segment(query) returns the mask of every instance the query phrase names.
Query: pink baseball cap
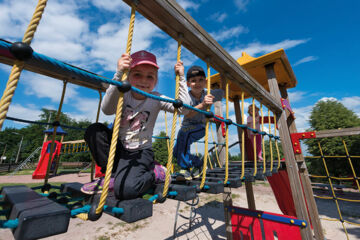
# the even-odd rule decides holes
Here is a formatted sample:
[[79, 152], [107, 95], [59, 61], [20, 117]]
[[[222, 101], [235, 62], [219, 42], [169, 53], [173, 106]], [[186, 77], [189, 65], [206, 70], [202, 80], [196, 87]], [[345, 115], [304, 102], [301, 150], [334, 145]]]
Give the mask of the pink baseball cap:
[[134, 67], [142, 64], [146, 64], [151, 65], [159, 69], [159, 66], [157, 65], [156, 56], [153, 54], [144, 50], [142, 50], [131, 54], [132, 61], [131, 64], [130, 69], [134, 68]]

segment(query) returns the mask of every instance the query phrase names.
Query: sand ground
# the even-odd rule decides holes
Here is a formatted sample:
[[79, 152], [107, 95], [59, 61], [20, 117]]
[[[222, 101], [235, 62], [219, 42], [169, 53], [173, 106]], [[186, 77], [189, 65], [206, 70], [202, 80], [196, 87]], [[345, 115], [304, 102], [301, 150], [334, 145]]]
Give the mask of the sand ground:
[[[153, 216], [135, 223], [128, 224], [109, 215], [105, 214], [96, 222], [84, 221], [76, 218], [71, 220], [67, 233], [47, 238], [45, 239], [58, 240], [62, 239], [81, 240], [130, 239], [226, 239], [224, 219], [224, 213], [222, 201], [222, 194], [215, 195], [200, 193], [200, 201], [195, 210], [196, 216], [189, 230], [189, 220], [179, 217], [175, 229], [175, 215], [178, 201], [172, 200], [168, 200], [162, 204], [155, 204], [153, 210]], [[256, 205], [257, 209], [277, 213], [281, 213], [271, 189], [267, 183], [260, 182], [254, 185], [254, 190]], [[321, 220], [326, 239], [347, 239], [343, 228], [340, 222], [334, 221]], [[343, 216], [346, 220], [360, 224], [360, 203], [346, 202], [339, 201]], [[335, 202], [328, 200], [316, 199], [321, 218], [338, 218]], [[88, 174], [82, 174], [79, 176], [75, 174], [52, 177], [49, 182], [86, 182], [90, 179]], [[44, 182], [41, 180], [32, 180], [30, 175], [22, 176], [0, 176], [0, 183], [15, 183]], [[247, 207], [245, 187], [232, 190], [234, 206]], [[349, 239], [360, 239], [360, 227], [344, 223], [349, 235]], [[13, 239], [11, 231], [7, 229], [0, 229], [0, 240], [6, 240]], [[185, 216], [189, 216], [191, 208], [184, 203], [181, 203], [179, 212]], [[359, 199], [359, 194], [351, 193], [338, 193], [344, 198], [348, 196], [354, 199]], [[325, 195], [324, 191], [319, 190], [314, 192], [319, 195]]]

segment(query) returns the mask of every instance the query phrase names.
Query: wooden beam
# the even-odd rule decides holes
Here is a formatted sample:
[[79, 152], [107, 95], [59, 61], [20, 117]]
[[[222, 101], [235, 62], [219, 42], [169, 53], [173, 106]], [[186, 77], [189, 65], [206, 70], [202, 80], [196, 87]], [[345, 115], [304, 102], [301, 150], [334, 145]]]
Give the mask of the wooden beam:
[[[252, 210], [256, 210], [256, 207], [254, 194], [253, 189], [252, 182], [245, 182], [246, 194], [247, 196], [248, 208]], [[236, 121], [238, 124], [242, 124], [242, 118], [240, 106], [239, 101], [239, 99], [234, 99], [234, 107], [235, 111]], [[245, 151], [245, 159], [247, 159], [246, 153], [245, 149], [243, 149], [241, 148], [242, 144], [242, 131], [245, 131], [242, 129], [237, 127], [238, 132], [239, 144], [241, 151]]]
[[320, 138], [335, 137], [347, 136], [360, 135], [360, 127], [352, 127], [354, 128], [349, 128], [330, 130], [326, 130], [316, 131], [316, 138]]
[[[308, 223], [308, 227], [300, 229], [301, 233], [302, 239], [307, 240], [313, 239], [311, 230], [310, 223], [304, 196], [301, 185], [298, 166], [296, 162], [294, 153], [292, 147], [289, 131], [287, 126], [286, 115], [285, 110], [280, 114], [278, 114], [279, 130], [286, 166], [287, 171], [293, 199], [295, 207], [297, 218], [304, 220]], [[273, 64], [265, 65], [269, 86], [270, 92], [280, 103], [280, 92], [276, 78]]]
[[236, 60], [225, 51], [190, 15], [174, 0], [143, 0], [139, 1], [129, 0], [122, 0], [131, 6], [135, 2], [138, 2], [136, 10], [142, 15], [157, 26], [174, 39], [179, 39], [179, 33], [183, 34], [182, 45], [201, 59], [205, 61], [210, 58], [210, 65], [218, 72], [226, 74], [227, 79], [235, 83], [274, 112], [278, 113], [282, 111], [281, 105], [255, 80], [238, 64]]
[[[63, 81], [67, 81], [73, 84], [96, 90], [103, 92], [107, 89], [107, 84], [90, 79], [80, 74], [73, 71], [70, 71], [66, 69], [60, 68], [55, 64], [51, 62], [47, 61], [39, 60], [33, 58], [26, 61], [24, 65], [24, 69], [29, 71], [49, 77]], [[8, 56], [0, 55], [0, 63], [6, 64], [11, 66], [15, 63], [15, 59]], [[101, 76], [96, 74], [77, 67], [71, 65], [63, 62], [64, 64], [89, 73], [95, 76]]]
[[[323, 240], [325, 237], [322, 228], [317, 206], [312, 188], [311, 182], [306, 164], [302, 163], [300, 169], [300, 173], [299, 173], [303, 187], [306, 201], [308, 206], [308, 211], [313, 227], [314, 231], [315, 239], [319, 240]], [[292, 116], [287, 112], [287, 120], [288, 125], [289, 133], [297, 133], [297, 130], [295, 122]], [[290, 103], [290, 100], [285, 86], [279, 86], [281, 95], [281, 97], [285, 99]], [[295, 159], [297, 162], [305, 160], [302, 154], [296, 154]]]

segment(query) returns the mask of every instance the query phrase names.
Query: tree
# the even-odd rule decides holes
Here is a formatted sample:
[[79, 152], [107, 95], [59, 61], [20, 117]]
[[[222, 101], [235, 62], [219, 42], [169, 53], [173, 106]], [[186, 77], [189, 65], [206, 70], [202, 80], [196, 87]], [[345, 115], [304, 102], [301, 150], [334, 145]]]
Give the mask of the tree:
[[156, 138], [152, 145], [155, 157], [155, 160], [162, 165], [166, 166], [167, 165], [168, 157], [168, 153], [167, 140], [163, 137], [166, 137], [166, 133], [163, 131], [162, 130], [158, 136], [158, 137], [163, 138], [165, 139], [160, 139]]
[[[328, 100], [326, 101], [319, 101], [312, 110], [310, 117], [310, 123], [311, 127], [308, 131], [315, 131], [353, 127], [360, 126], [360, 118], [352, 111], [346, 108], [344, 105], [337, 101]], [[351, 136], [349, 137], [339, 137], [316, 139], [309, 139], [304, 142], [308, 147], [308, 152], [314, 156], [320, 156], [319, 142], [322, 149], [324, 156], [345, 156], [346, 154], [342, 139], [345, 141], [350, 155], [360, 155], [360, 136]], [[353, 176], [348, 160], [345, 158], [325, 158], [330, 175], [335, 177], [344, 176]], [[312, 174], [321, 175], [326, 175], [326, 174], [323, 162], [321, 158], [315, 158], [308, 163], [309, 170]], [[360, 161], [353, 161], [354, 167], [356, 169], [360, 169]]]
[[[7, 164], [10, 160], [13, 163], [15, 159], [21, 137], [23, 135], [23, 142], [19, 158], [19, 163], [24, 160], [37, 148], [42, 146], [44, 137], [44, 131], [47, 126], [36, 124], [30, 124], [20, 129], [7, 128], [0, 132], [0, 137], [1, 141], [0, 148], [0, 155], [3, 154], [6, 146], [5, 156]], [[67, 114], [61, 113], [59, 117], [61, 125], [65, 125], [74, 127], [78, 129], [66, 128], [63, 129], [68, 133], [65, 137], [63, 141], [78, 140], [83, 139], [84, 129], [92, 123], [87, 120], [77, 121], [68, 116]], [[90, 161], [89, 153], [79, 153], [77, 154], [72, 154], [61, 156], [61, 161], [70, 161], [75, 162], [86, 161]], [[35, 122], [47, 122], [51, 123], [55, 121], [56, 117], [56, 111], [42, 108], [40, 116], [39, 114], [40, 119]], [[56, 136], [56, 140], [60, 140], [60, 136]], [[52, 128], [51, 124], [48, 128]], [[50, 141], [53, 138], [49, 137]]]

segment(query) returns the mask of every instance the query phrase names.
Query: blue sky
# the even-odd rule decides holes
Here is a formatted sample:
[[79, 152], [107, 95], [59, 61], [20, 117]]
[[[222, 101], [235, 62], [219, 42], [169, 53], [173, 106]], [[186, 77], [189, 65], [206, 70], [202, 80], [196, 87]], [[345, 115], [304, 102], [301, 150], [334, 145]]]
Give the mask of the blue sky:
[[[360, 50], [359, 12], [360, 4], [359, 0], [337, 1], [291, 1], [229, 0], [225, 1], [211, 0], [192, 1], [188, 0], [179, 0], [179, 4], [236, 59], [240, 57], [242, 50], [255, 57], [284, 48], [298, 81], [297, 87], [290, 90], [290, 99], [297, 118], [296, 123], [300, 132], [309, 126], [307, 121], [312, 107], [321, 99], [336, 99], [360, 116], [360, 73], [358, 69]], [[130, 8], [120, 0], [70, 0], [64, 1], [52, 0], [48, 3], [32, 44], [33, 49], [38, 52], [111, 78], [116, 67], [116, 60], [125, 50], [130, 12]], [[24, 71], [21, 78], [7, 116], [36, 120], [42, 107], [57, 109], [61, 94], [62, 82]], [[176, 60], [176, 42], [143, 17], [137, 13], [134, 36], [133, 51], [144, 49], [157, 54], [160, 67], [159, 83], [156, 90], [170, 97], [174, 96], [174, 81], [173, 66]], [[34, 11], [37, 1], [33, 0], [0, 0], [0, 38], [12, 41], [21, 41], [22, 37]], [[98, 97], [98, 92], [69, 84], [63, 111], [74, 118], [95, 121]], [[186, 68], [194, 64], [206, 65], [188, 51], [183, 50], [182, 58]], [[0, 64], [0, 92], [4, 91], [11, 67]], [[164, 115], [160, 114], [155, 132], [164, 129]], [[21, 127], [25, 125], [6, 121], [4, 127]], [[114, 118], [101, 114], [100, 121], [110, 121]], [[234, 128], [232, 138], [237, 136]], [[234, 120], [234, 114], [231, 110], [230, 115]]]

